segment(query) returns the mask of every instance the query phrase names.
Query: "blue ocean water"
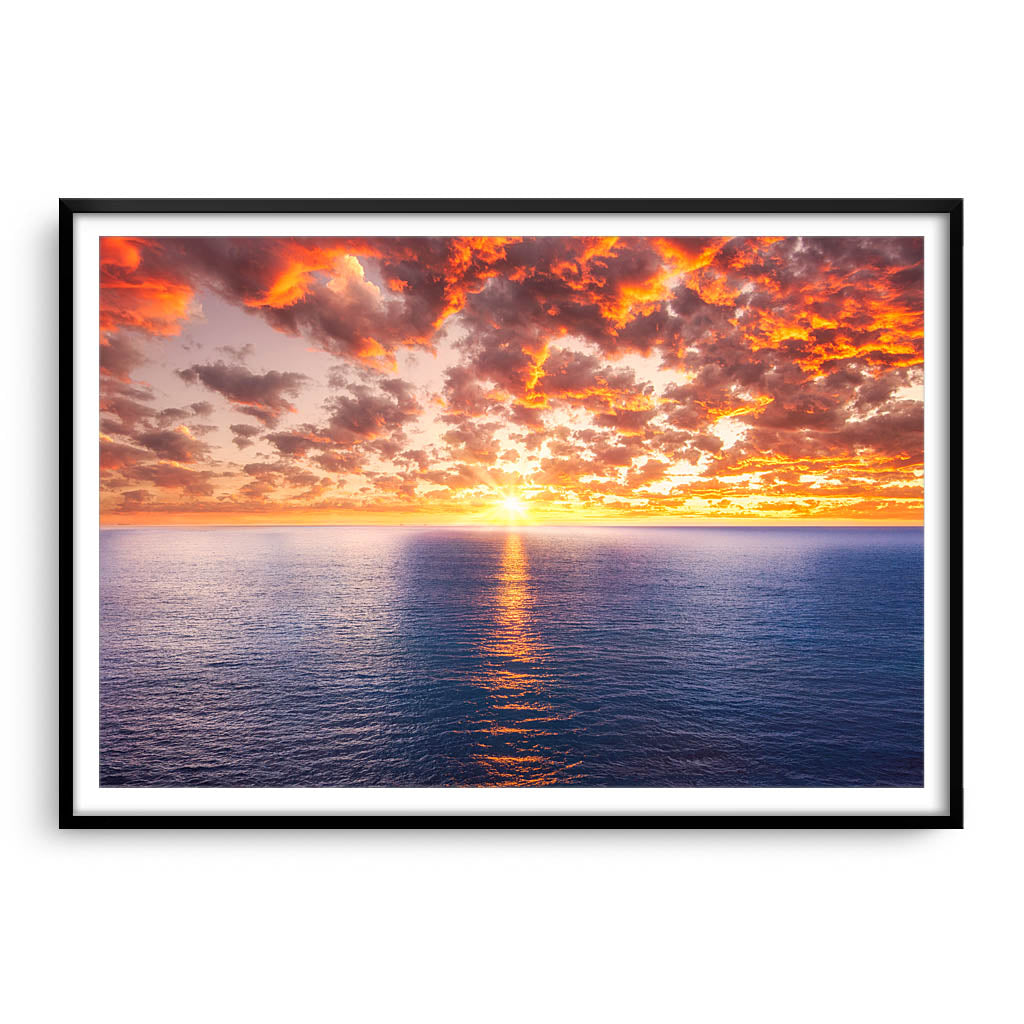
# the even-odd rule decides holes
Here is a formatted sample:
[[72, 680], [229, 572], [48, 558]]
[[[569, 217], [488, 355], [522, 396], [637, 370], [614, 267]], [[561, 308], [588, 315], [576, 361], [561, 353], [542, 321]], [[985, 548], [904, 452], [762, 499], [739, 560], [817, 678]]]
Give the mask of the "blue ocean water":
[[115, 529], [101, 531], [101, 784], [108, 786], [921, 786], [923, 779], [923, 534], [918, 528], [580, 528], [454, 529], [328, 527]]

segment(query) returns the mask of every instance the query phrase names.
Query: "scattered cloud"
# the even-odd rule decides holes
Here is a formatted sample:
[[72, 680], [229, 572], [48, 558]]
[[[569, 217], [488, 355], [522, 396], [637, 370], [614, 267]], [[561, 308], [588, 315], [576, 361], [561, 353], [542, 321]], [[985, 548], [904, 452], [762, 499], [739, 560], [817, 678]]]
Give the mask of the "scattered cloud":
[[274, 426], [283, 413], [296, 411], [292, 401], [308, 378], [301, 373], [272, 371], [255, 373], [240, 365], [231, 365], [218, 361], [212, 364], [195, 364], [177, 371], [178, 376], [188, 384], [198, 383], [228, 399], [238, 412], [255, 417], [268, 427]]

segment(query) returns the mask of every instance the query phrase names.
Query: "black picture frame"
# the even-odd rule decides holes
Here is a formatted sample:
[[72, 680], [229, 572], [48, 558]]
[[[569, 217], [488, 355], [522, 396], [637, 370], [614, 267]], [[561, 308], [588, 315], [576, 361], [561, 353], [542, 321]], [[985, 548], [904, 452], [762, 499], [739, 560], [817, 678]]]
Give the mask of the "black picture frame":
[[[958, 198], [858, 199], [750, 199], [554, 199], [125, 199], [68, 198], [59, 200], [60, 508], [60, 579], [59, 758], [59, 828], [100, 828], [503, 828], [962, 828], [964, 823], [963, 762], [963, 200]], [[948, 795], [946, 814], [677, 814], [673, 813], [518, 815], [420, 815], [78, 814], [74, 806], [74, 693], [73, 652], [75, 637], [73, 522], [74, 310], [74, 220], [77, 214], [544, 214], [937, 214], [948, 218], [949, 415], [948, 686]]]

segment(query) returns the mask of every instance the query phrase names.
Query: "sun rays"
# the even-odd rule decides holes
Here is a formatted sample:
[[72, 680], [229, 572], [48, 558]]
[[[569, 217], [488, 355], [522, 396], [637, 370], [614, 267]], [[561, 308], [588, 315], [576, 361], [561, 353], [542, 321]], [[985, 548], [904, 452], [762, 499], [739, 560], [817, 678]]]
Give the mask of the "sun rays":
[[494, 502], [484, 515], [487, 521], [508, 526], [528, 525], [532, 520], [529, 502], [516, 493], [503, 493], [497, 495]]

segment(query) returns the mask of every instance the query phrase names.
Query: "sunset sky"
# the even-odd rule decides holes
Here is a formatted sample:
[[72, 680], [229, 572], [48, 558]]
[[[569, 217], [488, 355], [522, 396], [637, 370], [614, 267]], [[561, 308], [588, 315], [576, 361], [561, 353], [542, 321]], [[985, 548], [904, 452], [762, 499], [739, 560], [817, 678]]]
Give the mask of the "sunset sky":
[[917, 237], [653, 238], [639, 237], [105, 238], [100, 242], [100, 424], [101, 520], [105, 525], [155, 523], [486, 523], [921, 522], [923, 506], [923, 242]]

